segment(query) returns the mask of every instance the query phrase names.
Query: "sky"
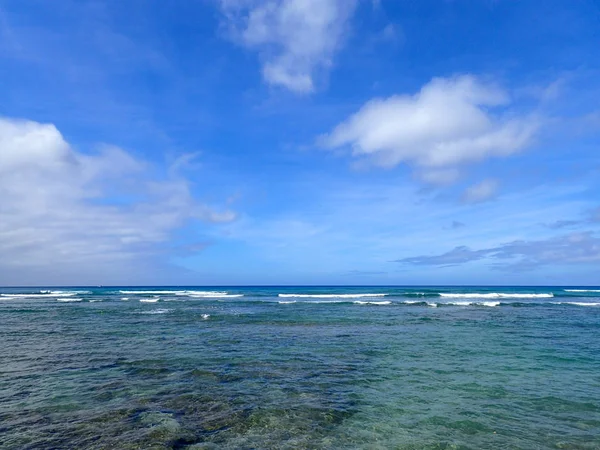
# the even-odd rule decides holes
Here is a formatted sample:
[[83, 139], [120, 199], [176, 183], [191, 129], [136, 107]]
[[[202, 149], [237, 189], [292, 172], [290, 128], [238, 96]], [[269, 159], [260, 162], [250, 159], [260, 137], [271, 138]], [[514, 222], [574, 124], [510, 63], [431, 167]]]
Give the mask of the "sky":
[[595, 0], [421, 0], [60, 0], [0, 0], [0, 285], [422, 285], [600, 285], [600, 4]]

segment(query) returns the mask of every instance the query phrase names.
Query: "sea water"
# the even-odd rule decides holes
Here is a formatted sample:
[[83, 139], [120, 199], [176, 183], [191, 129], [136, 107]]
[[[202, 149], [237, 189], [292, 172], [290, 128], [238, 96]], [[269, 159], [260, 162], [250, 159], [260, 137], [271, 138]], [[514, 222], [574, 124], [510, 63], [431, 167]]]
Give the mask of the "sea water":
[[146, 288], [118, 287], [110, 288], [0, 288], [0, 449], [146, 449], [150, 448], [197, 449], [303, 449], [595, 449], [600, 448], [600, 288], [576, 287], [174, 287]]

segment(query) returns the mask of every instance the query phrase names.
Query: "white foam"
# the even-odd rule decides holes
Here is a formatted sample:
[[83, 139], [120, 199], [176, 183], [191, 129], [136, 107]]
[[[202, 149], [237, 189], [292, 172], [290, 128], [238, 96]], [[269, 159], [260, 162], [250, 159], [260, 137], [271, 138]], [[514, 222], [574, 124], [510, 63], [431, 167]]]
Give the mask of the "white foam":
[[210, 318], [210, 315], [208, 314], [203, 314], [201, 315], [202, 319], [206, 320]]
[[120, 294], [131, 295], [174, 295], [184, 297], [243, 297], [243, 294], [229, 294], [228, 292], [216, 291], [200, 291], [188, 290], [178, 291], [172, 290], [174, 291], [119, 291]]
[[378, 301], [380, 302], [374, 301], [355, 301], [352, 303], [356, 304], [365, 305], [389, 305], [393, 302], [389, 301]]
[[600, 289], [564, 289], [565, 292], [600, 292]]
[[119, 293], [124, 294], [144, 295], [159, 294], [174, 294], [177, 292], [184, 292], [182, 291], [165, 291], [151, 290], [147, 291], [137, 290], [131, 291], [133, 290], [120, 290]]
[[100, 299], [93, 299], [88, 301], [91, 303], [98, 302], [102, 302], [102, 300]]
[[339, 299], [337, 300], [313, 300], [304, 302], [302, 303], [309, 304], [343, 304], [347, 303], [347, 300], [343, 299]]
[[163, 314], [168, 313], [173, 310], [167, 309], [157, 309], [155, 310], [145, 311], [140, 314]]
[[130, 299], [127, 297], [122, 297], [121, 300], [123, 301], [127, 301]]
[[600, 303], [596, 303], [578, 302], [552, 302], [555, 304], [564, 304], [578, 306], [591, 307], [595, 307], [600, 306]]
[[451, 302], [445, 303], [446, 305], [459, 306], [479, 306], [496, 307], [500, 305], [500, 302], [487, 302], [483, 301], [485, 302]]
[[139, 299], [140, 302], [145, 303], [155, 303], [159, 301], [159, 298], [157, 297], [153, 297], [155, 298], [145, 298]]
[[360, 294], [362, 293], [350, 294], [298, 294], [294, 293], [290, 294], [283, 294], [279, 293], [277, 297], [288, 298], [343, 298], [341, 299], [350, 298], [377, 297], [383, 297], [388, 294], [382, 293], [368, 293]]
[[120, 290], [119, 293], [127, 295], [161, 295], [184, 296], [195, 298], [232, 298], [243, 297], [243, 294], [229, 294], [228, 292], [218, 291], [182, 290]]
[[77, 295], [77, 292], [57, 292], [55, 293], [47, 293], [41, 294], [43, 293], [23, 294], [0, 294], [0, 297], [11, 298], [46, 298], [67, 297], [71, 297]]
[[297, 302], [294, 300], [290, 301], [280, 301], [277, 303], [282, 304], [293, 304]]
[[477, 304], [479, 305], [491, 307], [496, 307], [500, 305], [500, 302], [482, 302], [480, 303]]
[[416, 300], [418, 301], [404, 301], [400, 303], [408, 305], [422, 304], [424, 303], [429, 307], [435, 308], [438, 307], [438, 304], [434, 302], [425, 302], [421, 300]]
[[542, 293], [538, 294], [522, 293], [440, 293], [439, 296], [446, 298], [551, 298], [555, 296], [551, 293]]
[[60, 302], [80, 302], [83, 300], [80, 298], [57, 298], [56, 300]]
[[83, 290], [79, 290], [71, 291], [73, 290], [66, 291], [60, 290], [56, 290], [54, 291], [40, 291], [40, 293], [45, 293], [55, 295], [70, 294], [68, 295], [85, 294], [91, 294], [91, 292], [89, 291]]
[[237, 298], [242, 297], [245, 295], [241, 294], [215, 293], [193, 293], [185, 294], [188, 296], [194, 298]]

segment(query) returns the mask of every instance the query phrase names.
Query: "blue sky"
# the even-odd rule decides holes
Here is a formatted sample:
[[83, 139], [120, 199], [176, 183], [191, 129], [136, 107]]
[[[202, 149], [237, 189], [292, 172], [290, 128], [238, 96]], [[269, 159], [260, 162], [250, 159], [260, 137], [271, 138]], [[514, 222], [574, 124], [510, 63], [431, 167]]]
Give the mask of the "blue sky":
[[596, 1], [540, 1], [244, 0], [60, 0], [0, 0], [0, 285], [173, 284], [600, 284], [600, 24], [600, 7]]

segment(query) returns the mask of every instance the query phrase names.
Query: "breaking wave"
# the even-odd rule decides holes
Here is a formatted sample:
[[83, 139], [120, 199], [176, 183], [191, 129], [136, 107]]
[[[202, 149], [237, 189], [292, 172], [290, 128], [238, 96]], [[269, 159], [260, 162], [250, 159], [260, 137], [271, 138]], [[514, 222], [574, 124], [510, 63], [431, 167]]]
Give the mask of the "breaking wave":
[[345, 294], [305, 294], [297, 293], [285, 294], [279, 293], [277, 297], [286, 298], [333, 298], [348, 299], [352, 298], [375, 297], [384, 297], [388, 295], [384, 293], [367, 293]]
[[554, 293], [539, 293], [535, 294], [529, 293], [439, 293], [440, 297], [447, 298], [550, 298], [554, 297]]
[[243, 297], [243, 294], [229, 294], [228, 292], [216, 291], [181, 290], [120, 290], [118, 293], [128, 295], [166, 295], [197, 298], [234, 298]]

